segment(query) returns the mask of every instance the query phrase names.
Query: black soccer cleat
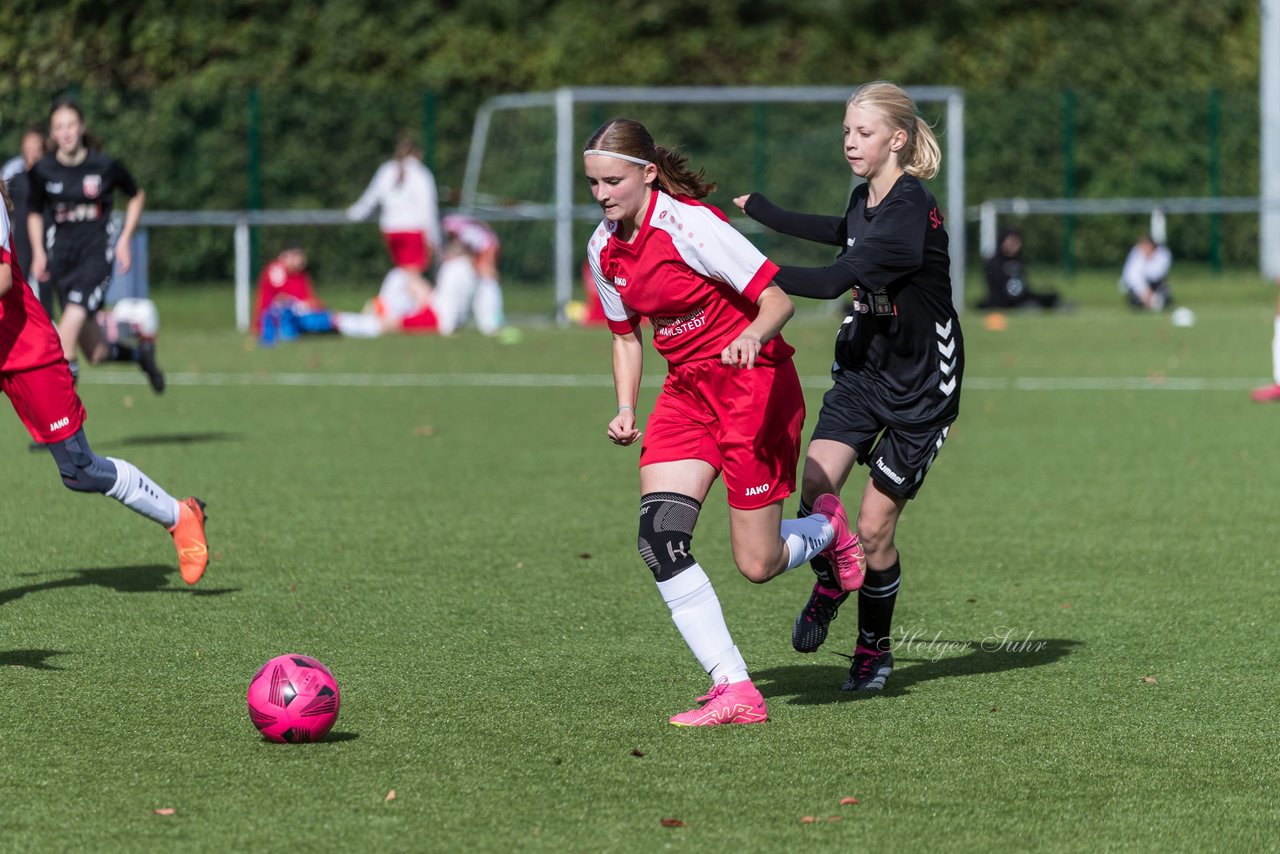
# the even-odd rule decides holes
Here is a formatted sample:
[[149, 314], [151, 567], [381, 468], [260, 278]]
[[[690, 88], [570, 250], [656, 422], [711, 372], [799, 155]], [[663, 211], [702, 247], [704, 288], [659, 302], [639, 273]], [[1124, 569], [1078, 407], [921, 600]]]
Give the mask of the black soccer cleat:
[[827, 637], [829, 623], [836, 618], [839, 607], [849, 596], [849, 592], [841, 592], [838, 596], [832, 597], [821, 592], [824, 587], [820, 584], [816, 584], [806, 605], [796, 620], [793, 630], [792, 644], [795, 650], [802, 653], [814, 652], [821, 646]]
[[894, 661], [891, 651], [876, 651], [859, 645], [852, 656], [849, 676], [842, 686], [842, 690], [847, 691], [873, 692], [883, 690], [886, 681], [893, 669]]
[[156, 394], [162, 394], [165, 388], [165, 378], [156, 361], [155, 354], [155, 344], [151, 341], [140, 341], [136, 350], [136, 358], [141, 369], [147, 376], [151, 386]]

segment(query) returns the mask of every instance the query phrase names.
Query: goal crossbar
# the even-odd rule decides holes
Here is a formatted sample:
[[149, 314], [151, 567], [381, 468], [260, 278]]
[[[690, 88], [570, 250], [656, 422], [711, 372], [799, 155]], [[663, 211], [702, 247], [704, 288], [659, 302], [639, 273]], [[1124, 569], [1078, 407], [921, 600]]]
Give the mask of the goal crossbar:
[[[555, 296], [558, 320], [566, 322], [565, 307], [572, 297], [574, 274], [573, 223], [600, 215], [594, 206], [573, 205], [573, 184], [580, 170], [577, 132], [574, 125], [574, 107], [581, 103], [716, 103], [845, 102], [855, 86], [772, 87], [756, 86], [724, 87], [691, 87], [565, 87], [554, 91], [498, 95], [485, 101], [476, 114], [459, 207], [492, 218], [502, 207], [483, 204], [478, 194], [479, 179], [494, 114], [502, 110], [549, 108], [555, 111], [555, 166], [554, 197], [548, 205], [554, 221]], [[963, 306], [965, 254], [964, 91], [956, 87], [924, 86], [906, 88], [915, 102], [944, 102], [947, 110], [946, 134], [947, 182], [946, 218], [948, 222], [953, 300], [958, 308]]]

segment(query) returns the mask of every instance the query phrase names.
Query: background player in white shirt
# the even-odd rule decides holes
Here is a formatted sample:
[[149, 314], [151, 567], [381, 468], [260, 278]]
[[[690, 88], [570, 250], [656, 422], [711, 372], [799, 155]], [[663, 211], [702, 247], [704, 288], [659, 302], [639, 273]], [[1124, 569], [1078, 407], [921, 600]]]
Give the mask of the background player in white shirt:
[[380, 165], [363, 194], [347, 211], [348, 218], [354, 221], [365, 220], [377, 207], [379, 211], [379, 226], [393, 264], [411, 276], [424, 279], [430, 264], [433, 250], [441, 246], [443, 240], [439, 218], [437, 189], [433, 173], [420, 161], [421, 151], [406, 134], [397, 141], [393, 158]]

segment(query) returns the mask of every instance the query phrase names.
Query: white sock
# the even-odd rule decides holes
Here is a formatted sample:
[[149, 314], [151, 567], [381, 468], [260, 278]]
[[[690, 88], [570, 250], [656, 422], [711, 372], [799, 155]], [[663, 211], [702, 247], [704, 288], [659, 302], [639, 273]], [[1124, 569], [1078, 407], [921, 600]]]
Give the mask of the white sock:
[[789, 554], [787, 569], [789, 570], [806, 563], [819, 554], [829, 545], [834, 534], [834, 528], [826, 516], [819, 514], [812, 514], [799, 519], [785, 520], [781, 523], [781, 536], [786, 544]]
[[368, 338], [378, 337], [382, 331], [381, 319], [371, 314], [347, 312], [338, 312], [336, 319], [336, 325], [340, 333], [346, 336]]
[[151, 480], [147, 475], [125, 460], [107, 457], [117, 468], [117, 479], [114, 485], [106, 494], [120, 502], [130, 509], [162, 525], [167, 529], [175, 525], [179, 516], [179, 502]]
[[488, 335], [494, 334], [500, 330], [504, 322], [502, 293], [498, 282], [491, 278], [481, 278], [478, 283], [474, 300], [473, 312], [477, 326], [482, 333]]
[[686, 643], [713, 682], [724, 680], [732, 684], [750, 679], [743, 657], [734, 644], [724, 620], [720, 604], [709, 579], [702, 568], [696, 563], [667, 581], [657, 583], [658, 589], [671, 611], [672, 618]]
[[1275, 318], [1275, 330], [1272, 343], [1273, 357], [1273, 378], [1276, 383], [1280, 385], [1280, 315]]

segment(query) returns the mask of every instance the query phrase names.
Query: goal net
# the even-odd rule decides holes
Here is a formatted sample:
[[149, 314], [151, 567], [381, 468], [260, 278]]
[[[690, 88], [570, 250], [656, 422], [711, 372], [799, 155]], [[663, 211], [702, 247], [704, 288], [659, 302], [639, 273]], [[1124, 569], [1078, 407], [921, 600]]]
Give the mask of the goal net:
[[[493, 223], [503, 240], [503, 282], [531, 286], [552, 281], [556, 318], [564, 323], [568, 301], [581, 296], [580, 271], [588, 235], [601, 216], [581, 175], [581, 149], [587, 135], [609, 118], [624, 114], [642, 121], [661, 144], [679, 146], [718, 188], [707, 200], [722, 210], [777, 263], [829, 264], [832, 249], [770, 235], [736, 210], [730, 199], [755, 190], [792, 210], [837, 214], [844, 210], [854, 180], [841, 153], [841, 108], [856, 86], [842, 87], [594, 87], [494, 96], [477, 112], [459, 207]], [[942, 172], [929, 185], [944, 209], [950, 240], [954, 301], [962, 307], [965, 263], [964, 96], [960, 89], [945, 87], [907, 87], [923, 117], [933, 126], [943, 148]]]

